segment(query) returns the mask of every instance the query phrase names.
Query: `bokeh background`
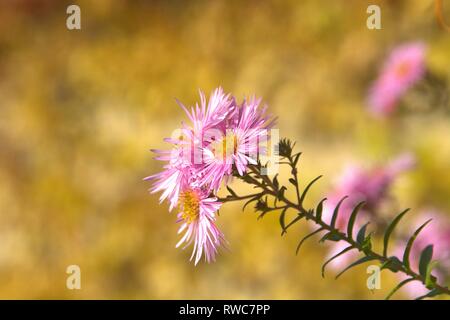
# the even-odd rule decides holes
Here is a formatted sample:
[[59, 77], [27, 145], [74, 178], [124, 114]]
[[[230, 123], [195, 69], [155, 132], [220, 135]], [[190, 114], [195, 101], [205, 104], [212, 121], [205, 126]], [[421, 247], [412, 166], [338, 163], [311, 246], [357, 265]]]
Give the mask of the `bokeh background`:
[[[268, 215], [262, 220], [249, 208], [242, 212], [240, 203], [227, 204], [220, 212], [219, 224], [230, 244], [230, 251], [221, 253], [216, 263], [195, 265], [188, 261], [190, 250], [175, 250], [178, 225], [165, 204], [159, 205], [157, 196], [146, 193], [150, 185], [141, 178], [160, 170], [161, 164], [151, 158], [150, 148], [167, 148], [163, 140], [185, 117], [174, 98], [190, 106], [197, 101], [199, 87], [208, 93], [219, 85], [239, 98], [255, 93], [270, 106], [270, 112], [278, 116], [281, 135], [292, 138], [303, 153], [300, 171], [303, 184], [319, 174], [326, 176], [310, 195], [311, 204], [327, 193], [347, 162], [357, 162], [367, 166], [385, 162], [404, 151], [414, 152], [418, 160], [417, 168], [396, 181], [392, 193], [395, 203], [393, 211], [408, 207], [415, 211], [431, 206], [450, 213], [450, 116], [426, 96], [421, 99], [421, 106], [405, 106], [399, 114], [384, 120], [371, 118], [365, 102], [368, 90], [390, 48], [402, 42], [420, 40], [428, 44], [427, 67], [444, 80], [450, 77], [450, 34], [439, 28], [435, 20], [433, 0], [384, 1], [340, 0], [282, 1], [91, 1], [0, 1], [0, 298], [48, 298], [241, 299], [375, 299], [384, 297], [397, 280], [388, 272], [382, 272], [382, 289], [371, 292], [366, 287], [366, 269], [360, 266], [336, 281], [331, 273], [323, 280], [319, 269], [327, 249], [315, 240], [307, 242], [299, 256], [295, 255], [296, 241], [310, 229], [301, 223], [281, 238], [277, 215]], [[368, 4], [379, 4], [382, 9], [382, 31], [366, 29], [367, 8]], [[66, 30], [66, 7], [73, 3], [80, 5], [82, 30]], [[72, 264], [80, 265], [82, 290], [66, 289], [66, 267]]]

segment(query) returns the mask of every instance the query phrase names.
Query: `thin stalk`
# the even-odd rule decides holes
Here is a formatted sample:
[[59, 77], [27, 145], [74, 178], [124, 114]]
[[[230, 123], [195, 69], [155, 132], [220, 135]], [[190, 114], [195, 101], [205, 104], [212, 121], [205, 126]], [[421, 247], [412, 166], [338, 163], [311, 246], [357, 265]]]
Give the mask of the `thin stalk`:
[[[291, 158], [289, 158], [289, 165], [291, 166], [294, 179], [297, 198], [297, 203], [293, 202], [287, 198], [284, 194], [280, 193], [278, 188], [274, 184], [269, 177], [261, 174], [258, 167], [253, 165], [248, 167], [255, 176], [256, 177], [248, 177], [252, 184], [262, 189], [261, 193], [240, 197], [225, 198], [219, 199], [225, 202], [242, 200], [247, 199], [261, 195], [271, 195], [280, 201], [285, 203], [285, 206], [273, 208], [275, 209], [290, 208], [309, 219], [313, 221], [324, 230], [331, 232], [339, 237], [339, 241], [344, 241], [367, 256], [375, 259], [382, 263], [388, 262], [389, 258], [378, 253], [369, 248], [363, 248], [362, 244], [358, 243], [349, 236], [338, 229], [330, 225], [314, 215], [314, 212], [306, 210], [300, 202], [300, 192], [298, 184], [297, 171]], [[423, 276], [415, 272], [408, 266], [403, 263], [399, 271], [407, 275], [413, 280], [410, 281], [416, 280], [425, 284], [425, 280]], [[444, 286], [434, 283], [431, 288], [437, 290], [441, 293], [444, 293], [450, 296], [450, 289]]]

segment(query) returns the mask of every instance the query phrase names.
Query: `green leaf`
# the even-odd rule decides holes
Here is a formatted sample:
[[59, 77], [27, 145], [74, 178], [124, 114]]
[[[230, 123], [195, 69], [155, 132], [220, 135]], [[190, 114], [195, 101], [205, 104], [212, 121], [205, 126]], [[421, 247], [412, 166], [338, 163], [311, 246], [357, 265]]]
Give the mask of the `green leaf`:
[[279, 219], [280, 224], [283, 231], [286, 229], [285, 222], [285, 216], [288, 208], [284, 208], [281, 213]]
[[392, 289], [390, 293], [386, 296], [385, 300], [389, 300], [394, 293], [398, 291], [401, 287], [414, 280], [416, 279], [412, 278], [408, 278], [399, 283], [397, 286]]
[[438, 263], [438, 261], [433, 261], [428, 264], [425, 276], [425, 286], [430, 289], [435, 285], [437, 279], [431, 273]]
[[337, 279], [344, 273], [348, 270], [356, 266], [366, 262], [375, 260], [378, 258], [373, 257], [365, 256], [356, 261], [348, 266], [337, 275], [336, 278]]
[[368, 234], [363, 241], [362, 246], [362, 248], [363, 252], [368, 253], [371, 249], [372, 248], [371, 239], [372, 232]]
[[366, 238], [365, 234], [366, 232], [367, 227], [370, 223], [371, 222], [367, 222], [367, 223], [363, 225], [364, 226], [358, 231], [356, 241], [358, 244], [363, 245], [364, 241]]
[[301, 247], [305, 240], [306, 240], [316, 234], [324, 230], [326, 230], [322, 227], [318, 229], [311, 233], [310, 233], [304, 237], [302, 239], [299, 243], [296, 250], [296, 253], [297, 255]]
[[279, 188], [279, 186], [278, 177], [277, 179], [278, 175], [277, 173], [273, 179], [273, 185], [274, 185], [276, 190], [280, 189]]
[[263, 195], [258, 195], [254, 197], [247, 201], [244, 205], [242, 209], [243, 212], [248, 204], [249, 205], [252, 202], [259, 200], [259, 198]]
[[407, 243], [407, 245], [404, 252], [403, 258], [403, 262], [406, 268], [409, 268], [410, 263], [409, 262], [409, 258], [411, 249], [414, 242], [416, 238], [421, 231], [432, 219], [430, 219], [428, 220], [418, 228], [410, 238]]
[[230, 188], [232, 187], [226, 186], [227, 189], [230, 194], [235, 197], [238, 197], [236, 193]]
[[277, 194], [277, 198], [280, 200], [283, 200], [284, 198], [284, 193], [286, 189], [285, 185], [284, 187], [283, 185], [279, 190]]
[[342, 238], [338, 233], [334, 232], [327, 232], [319, 241], [319, 242], [323, 242], [327, 240], [336, 242], [342, 240]]
[[433, 254], [433, 245], [427, 245], [429, 246], [425, 247], [421, 253], [419, 263], [419, 273], [425, 278], [427, 274], [427, 272], [428, 266], [431, 261]]
[[302, 214], [298, 214], [297, 217], [296, 217], [288, 224], [287, 224], [283, 230], [281, 235], [285, 235], [283, 234], [287, 233], [287, 229], [298, 221], [300, 220], [305, 216]]
[[347, 234], [350, 239], [352, 239], [353, 235], [353, 227], [358, 213], [362, 206], [364, 206], [365, 202], [363, 201], [362, 201], [356, 205], [353, 210], [349, 219], [349, 221], [347, 227]]
[[296, 186], [296, 183], [295, 179], [291, 178], [290, 177], [289, 181], [292, 185]]
[[326, 202], [327, 198], [325, 198], [321, 200], [317, 206], [316, 211], [316, 219], [317, 221], [321, 221], [323, 209], [323, 204], [325, 200]]
[[335, 228], [335, 226], [337, 219], [339, 211], [339, 209], [343, 201], [348, 198], [348, 196], [344, 196], [338, 203], [334, 210], [331, 221], [331, 224], [330, 224], [332, 228]]
[[434, 289], [432, 290], [426, 294], [418, 297], [414, 300], [421, 300], [425, 298], [432, 297], [434, 297], [443, 293], [441, 291], [437, 289]]
[[325, 269], [326, 267], [329, 263], [343, 254], [353, 249], [356, 249], [352, 246], [349, 246], [338, 253], [334, 255], [325, 262], [322, 266], [322, 277], [324, 277], [325, 273]]
[[317, 177], [310, 182], [305, 188], [300, 198], [300, 203], [299, 203], [300, 205], [304, 203], [303, 202], [306, 196], [308, 191], [313, 184], [323, 176], [321, 175]]
[[297, 153], [294, 158], [293, 165], [294, 167], [297, 166], [298, 161], [301, 154], [301, 152], [299, 153]]
[[382, 264], [380, 268], [381, 270], [386, 269], [388, 269], [395, 273], [396, 273], [402, 269], [402, 263], [397, 257], [393, 256], [391, 257], [390, 257]]
[[384, 243], [383, 256], [387, 257], [387, 252], [389, 240], [390, 236], [398, 223], [401, 219], [410, 209], [409, 208], [405, 210], [398, 215], [396, 217], [390, 224], [388, 227], [385, 232], [384, 239]]

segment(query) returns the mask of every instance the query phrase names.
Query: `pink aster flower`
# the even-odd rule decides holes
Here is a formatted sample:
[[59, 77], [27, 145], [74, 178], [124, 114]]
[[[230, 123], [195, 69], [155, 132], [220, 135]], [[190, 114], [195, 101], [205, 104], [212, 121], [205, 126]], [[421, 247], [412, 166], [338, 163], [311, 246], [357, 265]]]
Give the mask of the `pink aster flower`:
[[222, 88], [220, 87], [213, 91], [208, 102], [207, 102], [205, 94], [200, 90], [199, 92], [200, 96], [200, 106], [197, 104], [189, 110], [182, 103], [177, 100], [179, 104], [185, 111], [191, 121], [192, 125], [191, 131], [200, 139], [205, 131], [222, 125], [225, 120], [236, 108], [235, 99], [229, 94], [225, 94]]
[[203, 92], [200, 91], [200, 107], [198, 104], [189, 111], [182, 103], [178, 101], [180, 105], [185, 111], [191, 121], [191, 126], [183, 123], [181, 129], [174, 131], [172, 137], [164, 140], [172, 144], [172, 150], [153, 150], [157, 155], [155, 159], [166, 162], [163, 171], [145, 178], [144, 180], [154, 180], [152, 188], [150, 189], [151, 193], [162, 192], [160, 199], [160, 203], [167, 199], [170, 203], [169, 212], [177, 205], [180, 192], [183, 186], [191, 184], [195, 185], [201, 178], [200, 170], [202, 169], [202, 158], [203, 136], [205, 131], [216, 126], [225, 119], [228, 114], [234, 110], [234, 100], [230, 96], [224, 94], [222, 88], [218, 88], [212, 93], [208, 103]]
[[[415, 228], [409, 228], [409, 235], [413, 233], [419, 226], [429, 219], [433, 219], [418, 235], [412, 247], [410, 254], [410, 264], [412, 269], [417, 272], [421, 253], [425, 247], [431, 244], [433, 245], [433, 260], [439, 261], [437, 268], [433, 270], [432, 274], [437, 277], [438, 282], [445, 283], [446, 277], [449, 276], [450, 264], [450, 219], [445, 215], [435, 210], [428, 210], [421, 213], [412, 225]], [[412, 281], [403, 288], [411, 298], [419, 297], [425, 294], [429, 291], [423, 284], [417, 281]], [[394, 250], [396, 256], [400, 259], [402, 259], [405, 247], [405, 242], [397, 246]], [[406, 275], [397, 273], [398, 277], [402, 280], [406, 280]]]
[[210, 184], [212, 190], [217, 192], [224, 178], [231, 175], [234, 167], [240, 175], [245, 174], [248, 164], [256, 164], [258, 155], [264, 154], [265, 149], [260, 146], [264, 143], [268, 137], [268, 129], [272, 126], [273, 122], [265, 115], [266, 107], [259, 109], [261, 100], [253, 97], [249, 100], [245, 102], [231, 113], [226, 121], [220, 127], [216, 127], [216, 132], [208, 137], [205, 141], [206, 145], [203, 149], [204, 170], [202, 170], [204, 183]]
[[183, 123], [181, 128], [173, 132], [172, 137], [164, 140], [172, 145], [172, 150], [153, 150], [156, 154], [155, 159], [165, 162], [162, 171], [144, 179], [152, 180], [153, 184], [150, 190], [152, 193], [161, 192], [160, 201], [169, 200], [169, 212], [177, 205], [180, 209], [178, 216], [178, 222], [183, 222], [178, 233], [185, 232], [177, 247], [184, 243], [189, 244], [194, 243], [194, 249], [191, 259], [195, 257], [196, 265], [203, 254], [207, 262], [214, 261], [218, 246], [224, 243], [224, 237], [215, 224], [215, 213], [219, 208], [221, 204], [215, 197], [211, 195], [210, 182], [205, 180], [204, 173], [203, 150], [206, 145], [204, 135], [210, 130], [222, 128], [236, 108], [235, 100], [229, 95], [224, 94], [222, 89], [218, 88], [211, 95], [208, 102], [204, 94], [200, 90], [200, 103], [189, 109], [185, 107], [182, 103], [178, 102], [190, 119], [190, 124]]
[[[353, 208], [360, 202], [364, 200], [365, 204], [360, 211], [355, 222], [354, 229], [355, 234], [371, 217], [376, 216], [380, 207], [389, 198], [389, 190], [394, 181], [397, 176], [413, 167], [415, 163], [414, 157], [407, 153], [399, 156], [384, 167], [377, 167], [367, 170], [355, 165], [348, 167], [338, 181], [333, 192], [324, 204], [323, 220], [329, 223], [333, 214], [334, 210], [338, 203], [345, 195], [349, 197], [342, 202], [336, 222], [336, 227], [341, 230], [345, 230]], [[333, 268], [339, 268], [343, 266], [358, 253], [355, 251], [351, 251], [334, 260], [329, 264]], [[332, 244], [328, 258], [329, 258], [343, 249], [341, 243]]]
[[388, 58], [384, 65], [380, 75], [370, 90], [369, 99], [369, 106], [372, 113], [379, 116], [385, 116], [391, 114], [394, 110], [400, 98], [404, 95], [407, 90], [423, 78], [425, 71], [425, 55], [426, 49], [424, 44], [420, 42], [414, 42], [401, 45], [394, 49]]
[[219, 209], [222, 204], [213, 197], [208, 197], [208, 193], [201, 189], [187, 188], [180, 193], [180, 211], [178, 215], [178, 222], [182, 223], [178, 233], [185, 233], [176, 246], [178, 247], [185, 243], [183, 249], [193, 243], [194, 245], [191, 260], [195, 257], [195, 266], [203, 255], [208, 263], [214, 261], [219, 246], [225, 243], [224, 237], [222, 233], [215, 224], [216, 218], [215, 214]]
[[182, 148], [175, 147], [175, 149], [170, 151], [156, 150], [152, 150], [158, 155], [155, 159], [169, 162], [163, 166], [164, 170], [156, 174], [144, 178], [144, 180], [154, 180], [153, 184], [150, 190], [151, 193], [162, 192], [160, 199], [160, 203], [167, 199], [170, 203], [169, 210], [170, 211], [177, 205], [180, 192], [182, 185], [187, 184], [187, 180], [190, 175], [189, 173], [195, 170], [183, 161], [184, 157], [181, 152]]

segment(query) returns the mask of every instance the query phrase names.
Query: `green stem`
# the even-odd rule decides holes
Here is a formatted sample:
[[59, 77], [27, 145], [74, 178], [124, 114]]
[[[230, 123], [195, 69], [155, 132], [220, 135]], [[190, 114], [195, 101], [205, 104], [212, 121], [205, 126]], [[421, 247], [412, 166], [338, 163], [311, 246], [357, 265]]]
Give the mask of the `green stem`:
[[[253, 184], [262, 189], [261, 193], [242, 197], [238, 197], [219, 199], [226, 202], [247, 199], [261, 195], [270, 195], [283, 202], [287, 205], [279, 208], [289, 208], [293, 209], [308, 219], [313, 221], [323, 229], [337, 235], [341, 241], [347, 242], [348, 244], [362, 252], [367, 256], [375, 259], [382, 263], [388, 262], [389, 258], [375, 252], [370, 248], [363, 248], [362, 244], [358, 243], [349, 235], [347, 235], [336, 228], [328, 224], [321, 219], [316, 217], [313, 211], [306, 210], [301, 203], [300, 198], [300, 193], [298, 184], [297, 171], [291, 158], [289, 158], [289, 165], [293, 168], [292, 173], [294, 177], [297, 199], [297, 203], [293, 202], [280, 193], [278, 188], [274, 184], [267, 176], [261, 175], [258, 167], [253, 165], [249, 166], [250, 170], [256, 176], [249, 179]], [[425, 284], [425, 280], [423, 276], [415, 272], [408, 266], [403, 263], [399, 271], [407, 275], [413, 280], [419, 281]], [[450, 291], [447, 287], [434, 283], [431, 288], [437, 290], [441, 293], [450, 295]], [[261, 182], [257, 180], [261, 178]]]

